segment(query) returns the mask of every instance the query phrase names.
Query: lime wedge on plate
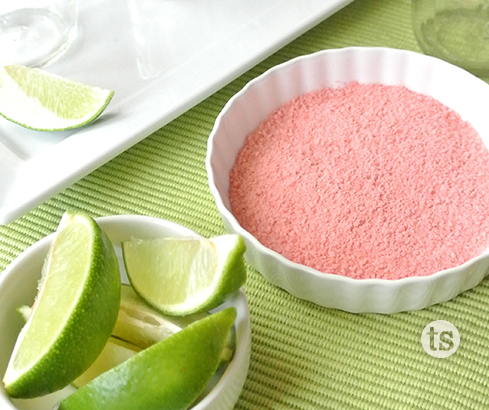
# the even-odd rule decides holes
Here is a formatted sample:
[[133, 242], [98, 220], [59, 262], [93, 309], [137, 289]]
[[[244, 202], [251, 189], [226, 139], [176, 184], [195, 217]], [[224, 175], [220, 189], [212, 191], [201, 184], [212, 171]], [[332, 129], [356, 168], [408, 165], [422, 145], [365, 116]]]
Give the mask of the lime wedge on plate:
[[116, 367], [102, 374], [75, 392], [60, 403], [59, 410], [131, 410], [135, 409], [154, 410], [166, 409], [179, 410], [187, 410], [210, 381], [217, 369], [225, 342], [236, 317], [236, 309], [232, 307], [213, 314], [208, 317], [196, 322], [168, 338], [140, 352]]
[[80, 127], [93, 121], [105, 110], [113, 95], [113, 91], [107, 90], [84, 84], [52, 74], [37, 68], [31, 68], [19, 65], [11, 65], [0, 68], [0, 114], [7, 119], [24, 127], [40, 131], [60, 131]]
[[203, 238], [162, 238], [146, 240], [136, 239], [124, 242], [122, 246], [124, 263], [128, 277], [135, 291], [148, 303], [156, 309], [167, 315], [182, 316], [215, 308], [229, 295], [241, 287], [246, 282], [246, 272], [243, 258], [245, 247], [242, 237], [235, 234], [228, 234], [214, 237], [209, 239]]
[[118, 263], [112, 244], [93, 219], [82, 214], [65, 214], [61, 222], [54, 240], [45, 261], [38, 293], [27, 322], [19, 334], [3, 380], [7, 392], [11, 397], [24, 398], [39, 396], [62, 389], [83, 373], [95, 360], [102, 350], [110, 336], [118, 314], [120, 298], [120, 277]]

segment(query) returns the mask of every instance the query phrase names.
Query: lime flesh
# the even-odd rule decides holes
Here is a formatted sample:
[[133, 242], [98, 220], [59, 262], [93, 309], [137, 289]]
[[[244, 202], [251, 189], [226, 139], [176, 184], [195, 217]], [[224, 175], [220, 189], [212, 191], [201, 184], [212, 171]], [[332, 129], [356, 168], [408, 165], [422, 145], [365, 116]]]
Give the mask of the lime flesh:
[[114, 337], [110, 337], [105, 347], [92, 365], [80, 376], [72, 382], [72, 385], [77, 388], [81, 388], [89, 382], [109, 370], [117, 366], [137, 354], [141, 349], [127, 342], [118, 339]]
[[[111, 335], [117, 338], [143, 349], [147, 348], [167, 338], [192, 324], [197, 321], [209, 316], [208, 312], [200, 312], [184, 316], [173, 316], [165, 315], [153, 308], [148, 304], [135, 292], [131, 286], [123, 284], [121, 288], [121, 300], [118, 318]], [[220, 365], [224, 365], [232, 359], [234, 352], [236, 338], [235, 329], [231, 328], [224, 348], [221, 357]]]
[[196, 321], [204, 318], [210, 315], [206, 312], [202, 312], [182, 317], [164, 315], [150, 306], [128, 285], [122, 285], [121, 290], [121, 300], [118, 318], [113, 330], [112, 335], [144, 349], [174, 334]]

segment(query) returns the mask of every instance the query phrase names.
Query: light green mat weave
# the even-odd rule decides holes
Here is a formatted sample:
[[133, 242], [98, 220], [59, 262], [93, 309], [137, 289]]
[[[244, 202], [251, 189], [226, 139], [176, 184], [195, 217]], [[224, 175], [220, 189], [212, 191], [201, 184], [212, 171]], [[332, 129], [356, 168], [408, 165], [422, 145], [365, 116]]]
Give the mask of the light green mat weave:
[[[249, 278], [245, 288], [250, 305], [252, 325], [252, 356], [248, 378], [236, 408], [253, 410], [264, 409], [410, 409], [489, 409], [489, 283], [486, 279], [481, 285], [449, 302], [421, 311], [389, 315], [364, 314], [360, 315], [325, 309], [297, 299], [270, 284], [256, 271], [249, 269]], [[357, 0], [305, 34], [200, 104], [74, 185], [15, 222], [0, 228], [0, 269], [4, 269], [20, 252], [39, 239], [55, 230], [63, 211], [68, 207], [86, 210], [94, 217], [115, 214], [142, 214], [168, 219], [187, 226], [205, 236], [224, 233], [224, 228], [208, 188], [205, 166], [206, 143], [215, 118], [227, 100], [250, 80], [272, 66], [300, 55], [324, 49], [351, 46], [384, 46], [419, 51], [411, 30], [410, 19], [410, 2], [406, 0]], [[447, 320], [457, 327], [461, 336], [460, 346], [455, 354], [445, 359], [431, 358], [423, 349], [420, 342], [422, 329], [433, 320]]]

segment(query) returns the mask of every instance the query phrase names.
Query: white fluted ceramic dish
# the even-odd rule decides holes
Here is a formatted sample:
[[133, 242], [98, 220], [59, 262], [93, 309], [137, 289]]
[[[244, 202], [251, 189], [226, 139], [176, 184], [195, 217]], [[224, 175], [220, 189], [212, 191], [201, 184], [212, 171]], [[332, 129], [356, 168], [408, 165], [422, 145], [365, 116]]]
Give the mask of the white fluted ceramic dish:
[[[43, 261], [54, 235], [50, 235], [31, 246], [12, 262], [0, 276], [0, 379], [3, 378], [16, 338], [23, 324], [16, 311], [17, 307], [24, 304], [31, 305], [34, 299]], [[214, 378], [204, 397], [191, 410], [231, 410], [238, 399], [247, 376], [251, 347], [251, 335], [248, 305], [243, 291], [238, 291], [219, 307], [215, 311], [234, 305], [238, 311], [235, 323], [236, 335], [236, 347], [234, 357], [223, 373]], [[122, 259], [120, 243], [133, 237], [145, 238], [198, 236], [195, 232], [169, 221], [150, 217], [125, 215], [100, 218], [96, 220], [111, 240], [118, 256], [122, 282], [128, 283]], [[68, 387], [61, 391], [40, 398], [20, 400], [10, 400], [6, 394], [2, 383], [0, 383], [0, 410], [52, 410], [54, 405], [73, 391], [73, 387]]]
[[396, 280], [368, 279], [355, 279], [321, 272], [293, 262], [264, 246], [251, 234], [242, 228], [232, 213], [228, 197], [229, 175], [236, 157], [246, 138], [274, 110], [292, 98], [323, 87], [338, 88], [352, 81], [390, 85], [402, 85], [416, 92], [432, 96], [457, 112], [474, 126], [489, 148], [489, 85], [466, 71], [440, 60], [413, 52], [382, 48], [353, 48], [327, 50], [300, 57], [275, 67], [250, 82], [228, 102], [217, 118], [208, 142], [206, 164], [210, 188], [227, 231], [243, 235], [247, 247], [246, 260], [271, 282], [298, 297], [329, 308], [334, 308], [352, 312], [366, 312], [389, 313], [419, 309], [448, 300], [480, 283], [488, 272], [489, 262], [489, 250], [460, 266], [422, 277], [413, 277]]

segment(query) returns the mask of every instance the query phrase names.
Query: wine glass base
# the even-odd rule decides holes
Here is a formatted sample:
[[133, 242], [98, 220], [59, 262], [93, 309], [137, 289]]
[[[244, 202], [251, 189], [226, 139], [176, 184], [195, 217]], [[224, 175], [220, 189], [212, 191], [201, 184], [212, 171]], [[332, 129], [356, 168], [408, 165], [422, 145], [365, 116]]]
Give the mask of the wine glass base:
[[66, 22], [58, 15], [46, 9], [34, 8], [13, 11], [0, 17], [0, 60], [0, 65], [19, 64], [34, 67], [43, 67], [58, 59], [68, 50], [76, 35], [77, 25]]

